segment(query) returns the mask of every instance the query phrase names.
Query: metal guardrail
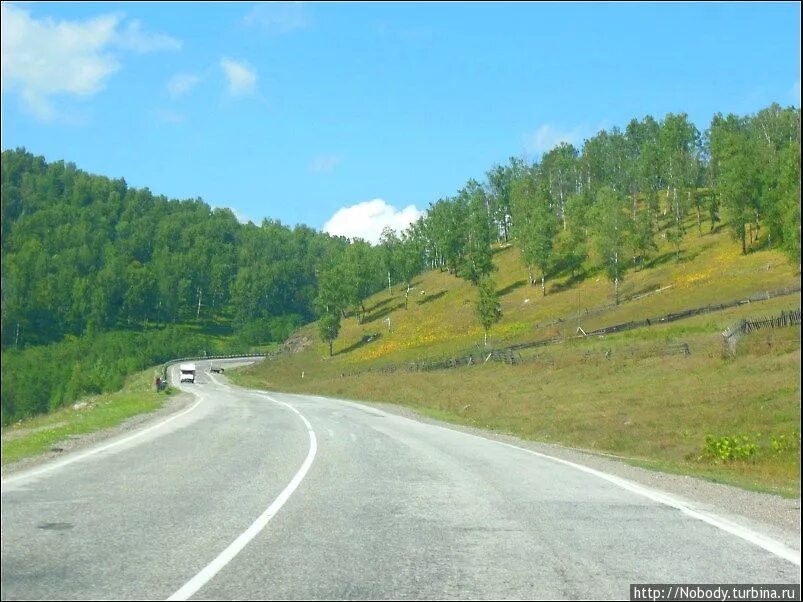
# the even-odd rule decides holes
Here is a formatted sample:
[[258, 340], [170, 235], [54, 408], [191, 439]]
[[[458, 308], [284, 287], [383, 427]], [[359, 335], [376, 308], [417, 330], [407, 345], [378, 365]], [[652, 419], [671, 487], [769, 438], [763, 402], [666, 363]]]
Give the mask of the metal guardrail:
[[180, 362], [191, 361], [217, 360], [227, 359], [254, 358], [263, 358], [267, 355], [263, 353], [259, 353], [257, 354], [240, 354], [220, 355], [208, 356], [210, 355], [198, 356], [193, 356], [171, 359], [161, 365], [161, 370], [162, 378], [167, 382], [167, 371], [170, 366]]

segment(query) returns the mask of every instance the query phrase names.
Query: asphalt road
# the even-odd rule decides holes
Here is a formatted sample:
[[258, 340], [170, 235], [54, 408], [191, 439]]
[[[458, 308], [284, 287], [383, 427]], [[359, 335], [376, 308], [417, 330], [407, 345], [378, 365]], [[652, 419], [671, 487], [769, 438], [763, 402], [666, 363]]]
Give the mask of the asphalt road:
[[796, 547], [659, 492], [608, 475], [498, 442], [393, 415], [366, 406], [318, 397], [260, 393], [228, 386], [220, 376], [202, 372], [195, 384], [181, 387], [198, 395], [198, 402], [157, 425], [52, 463], [8, 477], [2, 484], [2, 599], [627, 599], [630, 583], [800, 583], [800, 550]]

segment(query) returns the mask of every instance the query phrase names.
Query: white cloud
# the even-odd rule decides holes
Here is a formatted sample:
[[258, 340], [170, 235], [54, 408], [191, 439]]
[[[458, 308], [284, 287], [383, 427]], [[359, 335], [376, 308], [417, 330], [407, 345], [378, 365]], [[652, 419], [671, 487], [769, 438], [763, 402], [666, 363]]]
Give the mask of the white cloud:
[[338, 164], [342, 161], [342, 157], [339, 155], [316, 155], [313, 159], [310, 165], [310, 170], [315, 173], [328, 173], [333, 171]]
[[131, 22], [123, 31], [119, 29], [122, 18], [118, 15], [103, 15], [81, 21], [57, 21], [50, 18], [36, 19], [31, 16], [29, 10], [4, 2], [1, 7], [2, 37], [2, 91], [14, 91], [20, 95], [26, 109], [40, 120], [51, 120], [56, 112], [51, 98], [58, 95], [91, 96], [102, 90], [111, 76], [121, 68], [118, 57], [112, 52], [113, 48], [142, 52], [164, 48], [177, 42], [165, 36], [142, 33], [138, 21]]
[[399, 233], [425, 213], [411, 204], [400, 211], [382, 199], [374, 199], [339, 209], [324, 225], [323, 230], [331, 235], [352, 238], [361, 238], [373, 244], [377, 244], [383, 229], [388, 225]]
[[242, 20], [246, 25], [258, 27], [270, 35], [280, 35], [289, 33], [295, 30], [307, 27], [309, 21], [305, 5], [301, 2], [277, 2], [256, 5]]
[[179, 50], [182, 45], [179, 41], [165, 34], [154, 34], [141, 31], [141, 23], [137, 20], [133, 20], [127, 24], [126, 28], [119, 33], [116, 45], [123, 49], [139, 53], [144, 53], [156, 51], [175, 50]]
[[550, 124], [544, 124], [539, 129], [525, 137], [525, 145], [527, 152], [540, 155], [548, 152], [563, 142], [569, 143], [575, 146], [579, 146], [583, 139], [584, 128], [579, 127], [566, 131], [562, 131]]
[[201, 78], [197, 75], [185, 73], [180, 73], [172, 76], [167, 85], [168, 92], [172, 99], [178, 98], [187, 92], [200, 82]]
[[235, 61], [224, 57], [220, 62], [228, 81], [229, 93], [234, 96], [239, 96], [249, 94], [255, 90], [257, 77], [255, 71], [246, 64], [242, 62]]

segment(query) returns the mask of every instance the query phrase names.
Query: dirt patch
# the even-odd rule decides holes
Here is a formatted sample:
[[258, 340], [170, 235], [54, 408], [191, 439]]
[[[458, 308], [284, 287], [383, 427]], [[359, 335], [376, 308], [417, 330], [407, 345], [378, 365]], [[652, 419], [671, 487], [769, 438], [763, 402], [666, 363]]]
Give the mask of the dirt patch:
[[293, 335], [280, 347], [279, 352], [280, 354], [289, 353], [294, 354], [299, 352], [310, 346], [313, 342], [305, 335]]

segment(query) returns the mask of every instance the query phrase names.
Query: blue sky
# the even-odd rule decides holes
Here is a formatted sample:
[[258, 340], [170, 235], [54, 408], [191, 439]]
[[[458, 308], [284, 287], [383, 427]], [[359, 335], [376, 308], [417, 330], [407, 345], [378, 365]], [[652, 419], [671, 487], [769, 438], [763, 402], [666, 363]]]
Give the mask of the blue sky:
[[399, 227], [440, 197], [454, 194], [470, 178], [483, 179], [487, 170], [512, 156], [534, 158], [564, 139], [579, 146], [601, 128], [624, 127], [631, 118], [685, 111], [702, 131], [716, 112], [750, 114], [772, 103], [800, 106], [800, 3], [617, 3], [62, 3], [2, 3], [2, 149], [22, 147], [51, 161], [65, 159], [92, 173], [125, 178], [130, 185], [180, 199], [200, 197], [212, 205], [232, 208], [242, 219], [272, 219], [371, 238], [386, 222]]

